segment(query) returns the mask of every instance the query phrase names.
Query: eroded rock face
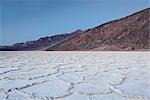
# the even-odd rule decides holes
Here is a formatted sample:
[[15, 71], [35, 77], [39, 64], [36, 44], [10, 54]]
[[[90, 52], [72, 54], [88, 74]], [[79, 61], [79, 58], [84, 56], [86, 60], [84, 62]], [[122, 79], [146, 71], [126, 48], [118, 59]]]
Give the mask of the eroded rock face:
[[90, 29], [86, 31], [82, 34], [61, 44], [53, 46], [47, 50], [134, 50], [145, 49], [149, 49], [150, 45], [149, 42], [150, 39], [149, 34], [149, 25], [150, 21], [149, 16], [149, 9], [145, 9], [145, 10], [139, 12], [121, 19], [106, 23], [97, 27]]
[[150, 56], [149, 52], [68, 52], [40, 52], [36, 51], [32, 52], [28, 51], [29, 52], [19, 52], [13, 51], [15, 52], [0, 52], [0, 100], [113, 100], [150, 100], [150, 71], [149, 62]]

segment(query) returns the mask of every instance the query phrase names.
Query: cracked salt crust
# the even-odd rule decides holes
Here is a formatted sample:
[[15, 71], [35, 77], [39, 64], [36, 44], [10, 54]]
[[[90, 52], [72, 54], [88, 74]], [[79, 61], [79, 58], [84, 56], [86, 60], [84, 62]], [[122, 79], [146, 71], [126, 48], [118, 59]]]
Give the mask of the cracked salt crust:
[[40, 52], [0, 52], [0, 100], [150, 100], [150, 69], [149, 65], [150, 53], [148, 52]]

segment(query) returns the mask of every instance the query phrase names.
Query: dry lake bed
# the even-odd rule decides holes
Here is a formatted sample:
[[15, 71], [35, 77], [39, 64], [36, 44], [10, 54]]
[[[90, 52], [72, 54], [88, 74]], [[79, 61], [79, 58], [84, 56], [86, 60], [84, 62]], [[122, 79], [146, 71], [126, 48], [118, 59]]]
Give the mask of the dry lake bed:
[[37, 51], [33, 52], [25, 52], [23, 51], [17, 52], [0, 52], [0, 100], [150, 100], [150, 52], [46, 52], [48, 51], [42, 52]]

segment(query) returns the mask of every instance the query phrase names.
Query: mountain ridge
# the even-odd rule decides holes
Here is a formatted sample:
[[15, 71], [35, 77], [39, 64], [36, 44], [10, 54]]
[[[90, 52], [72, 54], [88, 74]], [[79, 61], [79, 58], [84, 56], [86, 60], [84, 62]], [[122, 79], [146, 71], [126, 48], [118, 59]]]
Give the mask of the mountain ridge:
[[[103, 50], [134, 50], [145, 49], [149, 49], [149, 39], [150, 41], [149, 34], [149, 8], [140, 11], [126, 17], [112, 21], [108, 22], [93, 28], [86, 31], [78, 37], [71, 41], [70, 42], [68, 41], [64, 44], [50, 48], [48, 50], [68, 51], [73, 50], [78, 50], [82, 51], [91, 50], [97, 48], [101, 48], [96, 50]], [[98, 42], [96, 43], [93, 42]]]
[[[21, 50], [19, 51], [26, 50], [37, 50], [56, 51], [84, 51], [88, 50], [105, 51], [115, 50], [113, 51], [122, 50], [145, 50], [149, 50], [150, 46], [150, 38], [149, 31], [150, 27], [149, 25], [150, 20], [149, 16], [150, 8], [146, 8], [146, 9], [140, 11], [122, 18], [118, 19], [105, 23], [93, 28], [88, 29], [84, 31], [80, 30], [78, 30], [69, 34], [65, 34], [57, 35], [49, 37], [41, 38], [36, 41], [29, 41], [25, 43], [15, 44], [11, 46], [0, 47], [1, 52], [2, 51], [10, 51]], [[52, 38], [52, 37], [56, 37], [57, 39], [53, 41], [48, 40]], [[22, 46], [26, 44], [28, 44], [27, 46]], [[43, 42], [38, 42], [41, 40]], [[31, 44], [33, 45], [29, 45], [29, 44]]]

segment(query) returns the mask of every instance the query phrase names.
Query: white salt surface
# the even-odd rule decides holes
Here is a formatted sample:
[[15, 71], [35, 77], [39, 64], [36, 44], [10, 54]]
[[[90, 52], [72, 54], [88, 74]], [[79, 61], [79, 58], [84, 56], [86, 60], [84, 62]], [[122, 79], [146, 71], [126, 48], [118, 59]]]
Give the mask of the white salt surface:
[[14, 51], [15, 52], [0, 52], [0, 100], [150, 100], [150, 52], [94, 52], [96, 51], [90, 52], [49, 52], [45, 51], [45, 52], [36, 51], [32, 52], [30, 51], [26, 52], [22, 51], [18, 52]]

